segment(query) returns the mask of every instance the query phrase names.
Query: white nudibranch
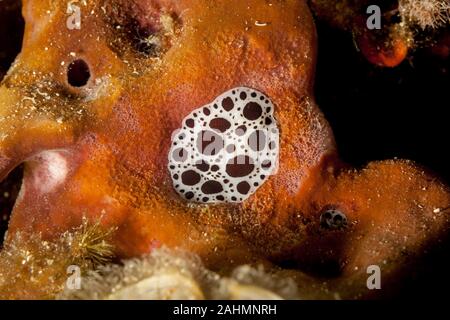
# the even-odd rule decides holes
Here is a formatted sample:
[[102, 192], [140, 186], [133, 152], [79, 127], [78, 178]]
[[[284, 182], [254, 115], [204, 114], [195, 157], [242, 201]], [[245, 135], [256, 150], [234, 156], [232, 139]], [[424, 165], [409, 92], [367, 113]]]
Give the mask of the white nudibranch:
[[203, 106], [191, 112], [182, 122], [181, 128], [172, 135], [172, 143], [168, 156], [168, 166], [175, 190], [186, 200], [203, 203], [240, 202], [245, 200], [251, 195], [275, 172], [278, 165], [279, 147], [279, 132], [274, 115], [274, 105], [267, 96], [256, 90], [244, 87], [240, 87], [229, 90], [218, 97], [211, 103]]

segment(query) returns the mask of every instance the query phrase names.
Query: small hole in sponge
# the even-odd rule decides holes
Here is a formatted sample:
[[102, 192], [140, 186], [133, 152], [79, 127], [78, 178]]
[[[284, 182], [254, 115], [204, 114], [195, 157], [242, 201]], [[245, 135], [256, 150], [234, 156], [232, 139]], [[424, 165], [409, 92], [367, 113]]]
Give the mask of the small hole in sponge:
[[81, 87], [85, 86], [88, 82], [91, 76], [89, 67], [87, 63], [83, 60], [79, 59], [74, 61], [68, 66], [67, 72], [67, 76], [68, 82], [71, 86], [76, 87]]
[[323, 212], [322, 213], [320, 217], [320, 223], [323, 228], [333, 230], [346, 228], [348, 223], [346, 215], [342, 211], [335, 209], [328, 209]]

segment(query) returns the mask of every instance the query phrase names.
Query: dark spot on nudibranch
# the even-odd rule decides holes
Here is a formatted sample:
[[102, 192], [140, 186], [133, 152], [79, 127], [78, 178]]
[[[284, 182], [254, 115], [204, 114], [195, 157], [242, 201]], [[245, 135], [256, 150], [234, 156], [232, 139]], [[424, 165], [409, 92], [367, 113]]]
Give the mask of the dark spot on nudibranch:
[[222, 104], [223, 109], [227, 111], [231, 111], [234, 107], [234, 103], [232, 99], [230, 97], [226, 97], [228, 98], [223, 99]]
[[231, 126], [231, 123], [227, 120], [223, 118], [215, 118], [210, 121], [209, 126], [213, 129], [217, 130], [222, 133], [223, 133], [228, 130]]
[[193, 119], [190, 118], [185, 121], [187, 127], [192, 128], [194, 128], [195, 123]]
[[273, 141], [272, 140], [269, 144], [269, 148], [270, 150], [274, 150], [276, 147], [276, 143]]
[[182, 176], [181, 176], [183, 184], [188, 185], [186, 186], [191, 186], [195, 185], [199, 183], [201, 179], [201, 176], [196, 172], [192, 170], [188, 170], [188, 171], [182, 173]]
[[248, 119], [249, 120], [253, 120], [251, 121], [258, 119], [262, 114], [262, 109], [260, 105], [258, 103], [254, 102], [250, 102], [246, 104], [243, 111], [244, 117]]
[[241, 136], [242, 136], [246, 133], [247, 129], [248, 128], [244, 125], [242, 125], [236, 128], [236, 135]]
[[194, 197], [194, 193], [192, 192], [188, 192], [185, 194], [185, 198], [188, 200], [190, 200]]
[[271, 161], [267, 160], [265, 160], [261, 163], [261, 167], [264, 169], [269, 169], [272, 165]]
[[237, 156], [232, 159], [227, 163], [226, 168], [226, 172], [232, 177], [243, 177], [248, 175], [253, 171], [255, 166], [254, 167], [253, 160], [248, 156]]
[[244, 195], [248, 194], [248, 191], [249, 193], [251, 187], [247, 181], [241, 181], [237, 186], [237, 188], [238, 192]]
[[208, 195], [212, 194], [216, 194], [222, 192], [223, 190], [222, 184], [216, 181], [211, 180], [206, 182], [202, 185], [201, 189], [204, 194], [208, 194]]
[[203, 172], [207, 172], [208, 171], [210, 167], [208, 163], [206, 161], [202, 160], [200, 162], [195, 165], [197, 169]]

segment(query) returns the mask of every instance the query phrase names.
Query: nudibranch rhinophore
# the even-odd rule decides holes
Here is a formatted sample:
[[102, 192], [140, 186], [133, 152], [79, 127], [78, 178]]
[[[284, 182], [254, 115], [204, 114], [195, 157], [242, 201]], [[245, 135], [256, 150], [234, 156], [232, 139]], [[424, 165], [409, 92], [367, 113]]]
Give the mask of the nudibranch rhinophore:
[[[406, 277], [414, 259], [448, 235], [450, 198], [449, 187], [408, 160], [391, 160], [371, 163], [359, 171], [340, 161], [331, 129], [315, 102], [313, 92], [317, 42], [314, 22], [305, 0], [268, 1], [264, 0], [89, 0], [23, 0], [24, 32], [23, 48], [0, 85], [0, 172], [3, 180], [15, 167], [25, 165], [21, 190], [9, 219], [8, 231], [0, 255], [0, 298], [38, 298], [54, 296], [65, 282], [66, 267], [86, 256], [92, 262], [105, 262], [104, 257], [111, 254], [116, 258], [138, 257], [160, 246], [182, 249], [197, 254], [208, 268], [225, 273], [236, 265], [261, 262], [290, 266], [298, 270], [298, 279], [304, 297], [327, 298], [332, 297], [361, 298], [393, 291], [401, 271]], [[382, 271], [384, 291], [368, 291], [366, 270], [369, 265], [379, 265]]]

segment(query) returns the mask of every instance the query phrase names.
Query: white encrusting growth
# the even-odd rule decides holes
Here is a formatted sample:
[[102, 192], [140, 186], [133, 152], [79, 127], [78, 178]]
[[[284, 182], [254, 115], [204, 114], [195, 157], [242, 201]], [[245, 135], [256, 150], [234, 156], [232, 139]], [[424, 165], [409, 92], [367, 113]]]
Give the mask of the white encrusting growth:
[[55, 189], [56, 187], [64, 182], [68, 173], [68, 168], [67, 161], [64, 154], [64, 151], [44, 151], [36, 156], [33, 160], [37, 163], [32, 172], [32, 178], [34, 189], [39, 191], [43, 193], [48, 193]]
[[176, 131], [172, 138], [172, 143], [168, 157], [168, 166], [175, 190], [186, 200], [203, 203], [242, 202], [252, 194], [274, 173], [278, 163], [279, 145], [279, 132], [274, 115], [274, 106], [268, 97], [256, 90], [244, 87], [240, 87], [229, 90], [218, 97], [211, 103], [203, 106], [193, 111], [183, 120], [181, 129]]

